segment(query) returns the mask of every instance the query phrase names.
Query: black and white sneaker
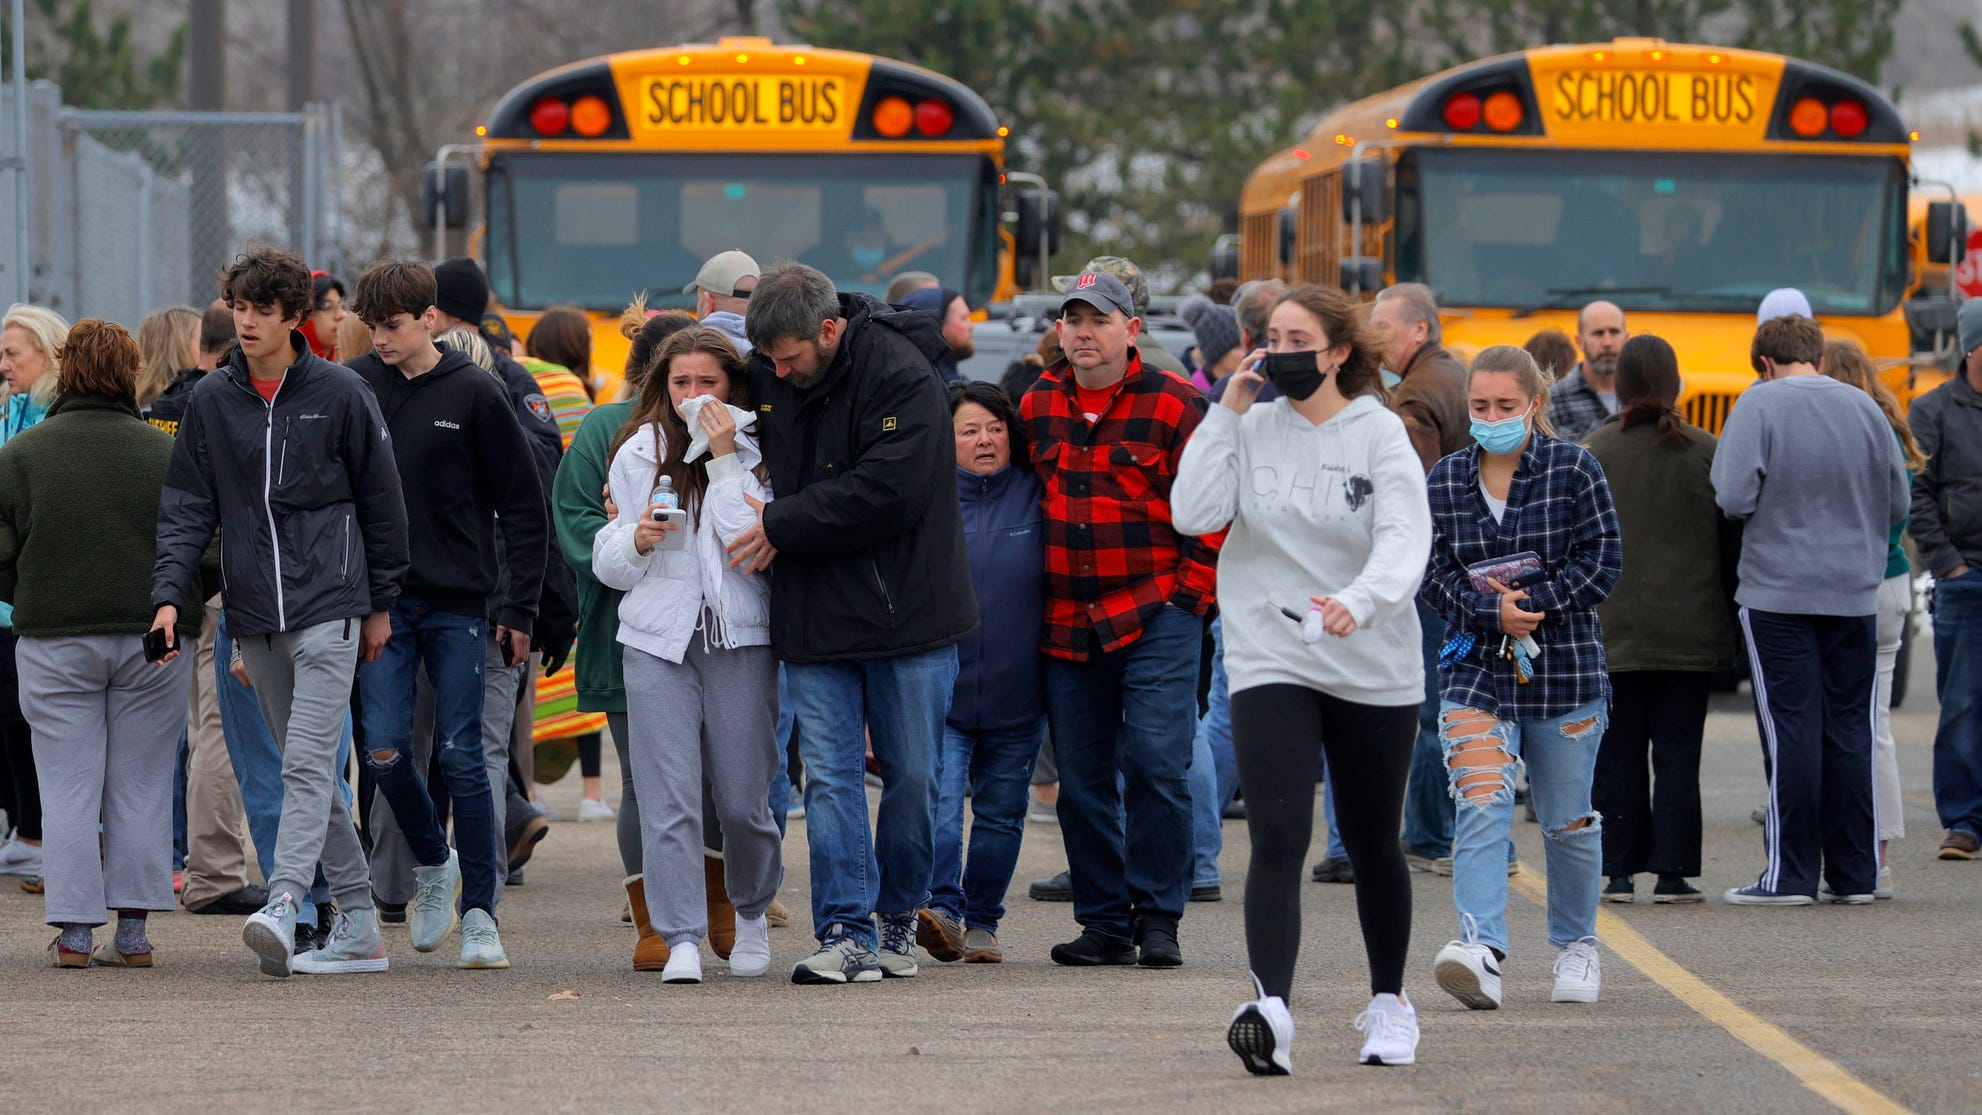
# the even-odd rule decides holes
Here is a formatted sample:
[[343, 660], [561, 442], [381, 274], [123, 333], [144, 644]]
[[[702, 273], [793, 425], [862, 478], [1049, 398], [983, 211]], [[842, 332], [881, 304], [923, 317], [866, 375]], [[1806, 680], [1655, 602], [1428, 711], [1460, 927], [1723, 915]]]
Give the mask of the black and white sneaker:
[[1276, 996], [1265, 996], [1255, 977], [1256, 999], [1242, 1004], [1237, 1009], [1228, 1027], [1227, 1039], [1229, 1047], [1239, 1056], [1250, 1074], [1257, 1075], [1291, 1075], [1290, 1049], [1294, 1034], [1294, 1023], [1284, 1000]]
[[1477, 1010], [1496, 1010], [1502, 1004], [1502, 980], [1497, 958], [1491, 948], [1475, 941], [1453, 940], [1440, 950], [1434, 961], [1434, 977], [1439, 987], [1470, 1008]]

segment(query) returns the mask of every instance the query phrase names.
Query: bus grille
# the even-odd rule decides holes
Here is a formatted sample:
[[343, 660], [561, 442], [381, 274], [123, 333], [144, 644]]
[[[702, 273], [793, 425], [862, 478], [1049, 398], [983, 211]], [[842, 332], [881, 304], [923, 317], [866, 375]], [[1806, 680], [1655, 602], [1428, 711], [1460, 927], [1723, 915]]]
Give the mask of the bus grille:
[[1688, 422], [1716, 435], [1720, 432], [1736, 399], [1736, 395], [1717, 393], [1696, 393], [1683, 400], [1680, 407], [1682, 414]]

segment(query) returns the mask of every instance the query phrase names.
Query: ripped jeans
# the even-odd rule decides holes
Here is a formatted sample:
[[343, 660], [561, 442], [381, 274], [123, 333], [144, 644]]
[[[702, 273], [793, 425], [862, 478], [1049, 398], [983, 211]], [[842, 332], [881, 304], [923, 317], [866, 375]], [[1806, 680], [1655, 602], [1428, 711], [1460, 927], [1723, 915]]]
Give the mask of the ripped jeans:
[[1505, 721], [1448, 701], [1441, 701], [1441, 734], [1456, 811], [1454, 858], [1454, 898], [1464, 937], [1469, 919], [1479, 942], [1506, 953], [1507, 851], [1514, 810], [1515, 758], [1526, 761], [1531, 793], [1544, 837], [1550, 942], [1558, 948], [1594, 935], [1601, 884], [1601, 819], [1593, 810], [1590, 796], [1596, 760], [1608, 719], [1607, 703], [1600, 699], [1553, 719]]

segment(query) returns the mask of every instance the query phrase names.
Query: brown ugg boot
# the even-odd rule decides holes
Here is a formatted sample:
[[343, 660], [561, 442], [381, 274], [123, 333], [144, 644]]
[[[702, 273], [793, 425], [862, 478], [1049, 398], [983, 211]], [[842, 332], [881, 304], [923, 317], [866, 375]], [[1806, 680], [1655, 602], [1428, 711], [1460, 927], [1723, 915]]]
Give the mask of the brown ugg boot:
[[633, 955], [633, 970], [638, 971], [662, 971], [671, 956], [666, 941], [652, 929], [644, 893], [644, 876], [632, 875], [624, 881], [633, 918], [638, 931], [638, 938]]
[[735, 941], [735, 926], [736, 910], [727, 893], [723, 859], [705, 852], [705, 878], [709, 945], [717, 957], [728, 960]]

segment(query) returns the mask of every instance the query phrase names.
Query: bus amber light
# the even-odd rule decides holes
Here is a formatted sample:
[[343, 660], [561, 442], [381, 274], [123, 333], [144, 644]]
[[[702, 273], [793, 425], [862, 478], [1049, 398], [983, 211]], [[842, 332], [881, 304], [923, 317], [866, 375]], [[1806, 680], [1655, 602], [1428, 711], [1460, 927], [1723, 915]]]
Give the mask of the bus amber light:
[[570, 111], [570, 124], [573, 130], [585, 137], [596, 137], [604, 133], [611, 125], [611, 110], [601, 98], [588, 94], [574, 102]]
[[1790, 128], [1797, 135], [1804, 138], [1812, 138], [1821, 134], [1829, 124], [1830, 114], [1825, 105], [1815, 97], [1804, 97], [1793, 104], [1789, 117]]
[[1442, 115], [1445, 123], [1455, 131], [1470, 131], [1479, 124], [1482, 114], [1482, 105], [1479, 97], [1472, 93], [1461, 93], [1450, 98], [1444, 103]]
[[1490, 129], [1499, 132], [1509, 132], [1520, 126], [1523, 121], [1524, 113], [1520, 100], [1513, 92], [1502, 90], [1492, 94], [1484, 101], [1483, 116]]
[[1001, 125], [997, 130], [997, 134], [1001, 138], [1009, 137], [1011, 133], [1010, 127]]
[[530, 111], [529, 118], [532, 127], [540, 136], [554, 136], [565, 132], [569, 119], [569, 106], [561, 99], [554, 97], [545, 97], [536, 102]]
[[923, 136], [933, 138], [942, 136], [950, 130], [954, 122], [954, 111], [948, 103], [942, 100], [932, 98], [921, 102], [916, 106], [914, 114], [916, 130]]
[[889, 97], [884, 99], [875, 107], [872, 118], [873, 126], [878, 133], [887, 138], [899, 138], [908, 134], [914, 124], [915, 111], [904, 98]]
[[1865, 132], [1869, 124], [1869, 118], [1866, 108], [1856, 100], [1844, 99], [1833, 104], [1830, 109], [1829, 120], [1832, 130], [1839, 136], [1846, 139], [1855, 139]]

